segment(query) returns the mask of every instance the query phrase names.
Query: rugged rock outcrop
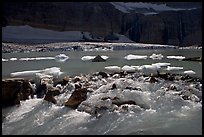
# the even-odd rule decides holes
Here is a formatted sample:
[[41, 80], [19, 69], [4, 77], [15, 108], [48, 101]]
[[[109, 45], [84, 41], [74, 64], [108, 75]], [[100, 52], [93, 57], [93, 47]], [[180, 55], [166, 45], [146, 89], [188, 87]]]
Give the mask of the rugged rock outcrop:
[[34, 91], [33, 90], [29, 82], [29, 81], [26, 80], [22, 78], [14, 78], [10, 79], [2, 79], [2, 105], [4, 106], [20, 104], [20, 100], [24, 100], [29, 99], [29, 96], [33, 96]]
[[[197, 8], [189, 10], [181, 10], [161, 11], [156, 14], [151, 14], [145, 15], [141, 13], [135, 12], [125, 13], [114, 7], [111, 3], [105, 2], [84, 2], [80, 3], [72, 2], [59, 2], [61, 3], [53, 2], [48, 3], [42, 2], [4, 2], [2, 7], [2, 14], [3, 12], [2, 21], [2, 26], [13, 25], [29, 25], [34, 27], [57, 30], [60, 31], [74, 31], [89, 32], [95, 37], [102, 37], [106, 40], [111, 39], [117, 39], [117, 37], [113, 35], [108, 35], [111, 33], [117, 33], [125, 35], [133, 41], [143, 43], [147, 43], [170, 44], [181, 46], [188, 46], [198, 44], [202, 44], [202, 10], [201, 6], [199, 6]], [[183, 7], [184, 4], [179, 4], [174, 3], [173, 6], [179, 8], [179, 5]], [[197, 2], [197, 5], [200, 5], [202, 4]], [[191, 6], [188, 3], [187, 6]]]

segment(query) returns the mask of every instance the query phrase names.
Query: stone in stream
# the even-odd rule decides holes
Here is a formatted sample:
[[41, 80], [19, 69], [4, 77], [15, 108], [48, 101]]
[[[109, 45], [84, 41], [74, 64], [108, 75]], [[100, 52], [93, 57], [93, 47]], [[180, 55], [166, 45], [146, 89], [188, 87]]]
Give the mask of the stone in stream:
[[90, 92], [85, 88], [81, 88], [83, 89], [76, 89], [72, 94], [69, 99], [65, 102], [65, 106], [72, 107], [70, 108], [76, 109], [81, 102], [87, 99], [87, 92]]
[[2, 105], [4, 106], [20, 104], [20, 100], [24, 100], [29, 99], [30, 94], [32, 97], [34, 92], [34, 91], [29, 81], [24, 79], [25, 78], [12, 78], [10, 79], [2, 79]]

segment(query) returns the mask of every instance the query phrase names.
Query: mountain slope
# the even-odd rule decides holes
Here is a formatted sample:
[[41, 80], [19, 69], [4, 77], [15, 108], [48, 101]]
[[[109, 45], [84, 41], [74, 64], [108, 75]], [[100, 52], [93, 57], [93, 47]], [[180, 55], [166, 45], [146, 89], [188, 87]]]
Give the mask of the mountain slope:
[[104, 38], [108, 35], [115, 33], [125, 35], [133, 41], [147, 43], [170, 44], [184, 46], [199, 44], [202, 44], [202, 7], [199, 6], [203, 3], [196, 3], [189, 7], [189, 4], [181, 3], [147, 3], [135, 2], [131, 3], [127, 2], [76, 2], [48, 2], [50, 3], [42, 2], [4, 2], [2, 6], [2, 26], [21, 25], [29, 25], [33, 27], [61, 31], [77, 31], [90, 32], [95, 37], [102, 37]]

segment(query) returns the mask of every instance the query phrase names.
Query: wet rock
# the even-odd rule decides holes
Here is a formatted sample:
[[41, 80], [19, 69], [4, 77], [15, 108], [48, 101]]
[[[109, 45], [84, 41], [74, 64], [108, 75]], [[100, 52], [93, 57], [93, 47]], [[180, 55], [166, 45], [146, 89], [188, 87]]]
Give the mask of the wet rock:
[[117, 88], [115, 83], [114, 83], [111, 88], [111, 90], [116, 89]]
[[75, 76], [77, 77], [75, 77], [71, 80], [75, 83], [81, 81], [81, 77]]
[[53, 104], [57, 104], [57, 100], [54, 98], [52, 94], [48, 93], [47, 93], [44, 98], [44, 100], [49, 101], [47, 102], [52, 102]]
[[47, 84], [44, 83], [38, 86], [36, 91], [37, 97], [38, 98], [43, 98], [46, 93], [47, 93], [48, 89], [47, 88]]
[[29, 97], [30, 95], [33, 99], [34, 92], [33, 88], [31, 84], [28, 80], [24, 80], [23, 83], [21, 90], [22, 96], [21, 95], [21, 100], [25, 100], [30, 98]]
[[22, 78], [13, 78], [11, 79], [3, 79], [2, 82], [2, 105], [4, 106], [20, 104], [20, 100], [24, 100], [29, 99], [29, 96], [34, 94], [32, 93], [34, 92], [29, 81]]
[[97, 55], [93, 60], [92, 58], [92, 62], [105, 62], [107, 60], [103, 59], [100, 55]]
[[104, 72], [100, 72], [97, 74], [102, 76], [102, 78], [108, 78], [108, 74]]
[[65, 76], [62, 81], [57, 82], [55, 85], [61, 84], [59, 85], [64, 86], [70, 81], [68, 80], [71, 79], [67, 76]]
[[75, 83], [75, 85], [74, 83], [75, 89], [81, 89], [82, 87], [83, 86], [79, 83]]
[[81, 88], [83, 89], [78, 89], [73, 92], [69, 99], [65, 102], [65, 106], [72, 107], [70, 108], [76, 109], [81, 102], [87, 99], [87, 93], [89, 91], [85, 88]]
[[61, 90], [57, 87], [50, 87], [49, 89], [48, 87], [48, 92], [47, 93], [52, 95], [55, 96], [61, 94]]

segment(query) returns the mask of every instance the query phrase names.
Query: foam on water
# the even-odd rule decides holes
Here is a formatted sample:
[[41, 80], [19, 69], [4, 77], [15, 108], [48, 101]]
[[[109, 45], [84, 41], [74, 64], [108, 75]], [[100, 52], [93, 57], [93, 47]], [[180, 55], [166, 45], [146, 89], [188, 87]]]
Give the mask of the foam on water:
[[[33, 99], [22, 101], [20, 106], [15, 108], [11, 113], [9, 113], [2, 125], [2, 134], [31, 134], [35, 135], [42, 134], [77, 134], [81, 135], [88, 134], [186, 134], [201, 134], [202, 121], [200, 121], [201, 115], [197, 115], [202, 112], [202, 101], [193, 99], [185, 100], [180, 96], [180, 94], [189, 90], [194, 97], [196, 96], [198, 99], [202, 99], [202, 84], [196, 83], [185, 83], [185, 81], [173, 81], [175, 82], [160, 80], [155, 83], [146, 82], [147, 77], [141, 76], [136, 79], [130, 79], [128, 76], [124, 78], [114, 78], [114, 77], [106, 79], [98, 77], [95, 81], [92, 82], [94, 92], [89, 93], [86, 100], [81, 103], [75, 110], [65, 106], [62, 104], [71, 96], [71, 92], [67, 86], [67, 90], [68, 91], [56, 97], [59, 103], [55, 104], [39, 99]], [[134, 100], [137, 105], [129, 104], [125, 104], [118, 106], [112, 103], [114, 97], [118, 97], [122, 101]], [[99, 84], [103, 81], [109, 81], [105, 84]], [[114, 83], [117, 88], [115, 89], [111, 87]], [[197, 125], [197, 130], [190, 129]], [[178, 91], [171, 89], [174, 85]], [[99, 108], [106, 108], [104, 109], [97, 109]]]

